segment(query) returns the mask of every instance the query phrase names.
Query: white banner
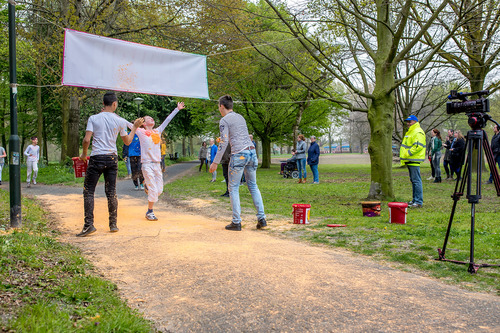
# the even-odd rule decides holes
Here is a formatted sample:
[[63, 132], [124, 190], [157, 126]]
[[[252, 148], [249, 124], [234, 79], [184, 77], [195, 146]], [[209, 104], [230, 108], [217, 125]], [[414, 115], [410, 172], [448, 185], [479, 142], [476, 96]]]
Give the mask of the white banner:
[[180, 52], [94, 35], [65, 28], [65, 38], [62, 85], [73, 86], [160, 95], [209, 99], [206, 60], [206, 56]]

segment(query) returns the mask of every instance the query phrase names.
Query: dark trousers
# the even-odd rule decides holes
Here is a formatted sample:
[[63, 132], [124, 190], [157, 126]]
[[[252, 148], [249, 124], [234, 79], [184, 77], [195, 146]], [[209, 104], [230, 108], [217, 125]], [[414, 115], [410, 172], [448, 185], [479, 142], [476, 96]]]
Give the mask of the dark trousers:
[[96, 186], [102, 173], [104, 175], [105, 185], [105, 191], [108, 201], [109, 223], [110, 225], [116, 225], [117, 219], [117, 212], [118, 202], [116, 194], [116, 184], [118, 165], [118, 157], [115, 155], [97, 155], [90, 157], [88, 166], [84, 182], [84, 188], [83, 192], [84, 200], [84, 209], [85, 215], [84, 222], [86, 227], [93, 225], [94, 221], [94, 195]]
[[201, 172], [201, 170], [204, 164], [205, 164], [207, 173], [208, 171], [208, 163], [206, 163], [206, 159], [205, 158], [201, 158], [200, 161], [199, 171]]
[[443, 166], [447, 175], [447, 177], [450, 177], [450, 172], [449, 168], [450, 162], [446, 160], [443, 161]]
[[431, 160], [430, 159], [431, 171], [431, 176], [434, 177], [435, 177], [435, 169], [433, 164]]
[[229, 181], [228, 178], [228, 174], [229, 164], [223, 163], [222, 162], [222, 167], [224, 179], [225, 179], [226, 187], [226, 193], [230, 193], [228, 191], [228, 185]]
[[139, 156], [129, 156], [132, 173], [132, 179], [135, 186], [137, 186], [144, 183], [144, 179], [141, 168], [141, 157]]

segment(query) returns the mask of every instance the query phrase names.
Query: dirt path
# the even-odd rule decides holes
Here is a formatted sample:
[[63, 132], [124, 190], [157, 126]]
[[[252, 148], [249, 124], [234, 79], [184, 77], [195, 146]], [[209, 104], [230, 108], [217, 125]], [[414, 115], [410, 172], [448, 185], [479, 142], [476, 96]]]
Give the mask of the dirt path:
[[102, 188], [98, 188], [99, 196], [96, 200], [96, 234], [82, 239], [73, 236], [82, 228], [83, 214], [82, 188], [40, 186], [34, 193], [52, 211], [60, 217], [63, 240], [79, 246], [105, 276], [116, 283], [120, 291], [132, 307], [137, 308], [156, 323], [158, 329], [167, 332], [289, 331], [350, 332], [370, 331], [387, 332], [401, 331], [414, 332], [464, 332], [472, 330], [483, 332], [500, 332], [500, 297], [469, 292], [409, 273], [402, 272], [345, 251], [311, 246], [293, 241], [275, 238], [262, 231], [256, 231], [253, 217], [244, 219], [244, 229], [240, 232], [231, 232], [223, 230], [228, 219], [215, 220], [174, 208], [164, 199], [154, 210], [160, 221], [150, 223], [144, 219], [146, 200], [144, 194], [131, 190], [129, 181], [119, 185], [119, 232], [115, 234], [108, 233], [106, 203]]

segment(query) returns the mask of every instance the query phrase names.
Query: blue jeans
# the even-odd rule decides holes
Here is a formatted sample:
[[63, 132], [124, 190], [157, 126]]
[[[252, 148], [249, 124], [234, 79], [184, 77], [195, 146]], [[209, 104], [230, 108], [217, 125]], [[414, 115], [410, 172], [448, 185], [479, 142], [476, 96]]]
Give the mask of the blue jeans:
[[[299, 174], [299, 178], [307, 178], [306, 165], [306, 159], [304, 158], [302, 159], [297, 159], [297, 166]], [[303, 177], [302, 175], [303, 173]]]
[[2, 180], [2, 172], [4, 165], [4, 163], [0, 163], [0, 183]]
[[241, 178], [244, 173], [247, 185], [253, 200], [254, 205], [257, 211], [257, 219], [265, 218], [264, 207], [262, 197], [257, 185], [256, 178], [256, 172], [258, 165], [258, 161], [255, 149], [250, 150], [244, 150], [241, 152], [232, 155], [229, 166], [229, 185], [228, 185], [232, 210], [232, 221], [235, 225], [241, 223], [241, 218], [240, 216], [241, 212], [239, 191]]
[[[496, 162], [495, 164], [495, 168], [497, 164], [500, 166], [500, 155], [498, 155], [497, 157], [496, 155], [495, 162]], [[490, 173], [489, 182], [493, 182], [493, 176], [491, 172]], [[0, 179], [1, 181], [1, 177]]]
[[420, 166], [413, 166], [407, 165], [409, 172], [410, 180], [412, 184], [413, 198], [412, 202], [422, 205], [423, 203], [423, 190], [421, 177], [420, 172]]
[[130, 162], [130, 159], [127, 155], [125, 158], [124, 156], [125, 166], [126, 164], [127, 174], [129, 175], [133, 174], [132, 173]]
[[318, 183], [319, 183], [319, 175], [318, 170], [318, 166], [317, 164], [315, 165], [310, 165], [311, 170], [313, 174], [313, 182]]
[[432, 156], [432, 164], [434, 168], [435, 172], [435, 177], [441, 177], [440, 161], [441, 157], [441, 152], [439, 151], [433, 155]]

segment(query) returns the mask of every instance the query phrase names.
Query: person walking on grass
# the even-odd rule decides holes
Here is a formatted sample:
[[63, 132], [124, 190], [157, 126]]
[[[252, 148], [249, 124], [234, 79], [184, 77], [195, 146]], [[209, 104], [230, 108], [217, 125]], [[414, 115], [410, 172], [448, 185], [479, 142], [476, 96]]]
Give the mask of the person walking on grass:
[[406, 165], [409, 171], [410, 180], [412, 184], [413, 199], [409, 203], [409, 207], [420, 208], [423, 206], [423, 189], [420, 171], [420, 164], [425, 160], [426, 152], [426, 144], [425, 133], [421, 128], [417, 116], [412, 115], [404, 120], [408, 127], [408, 131], [406, 132], [401, 145], [400, 152], [400, 157], [401, 165]]
[[[500, 165], [500, 130], [497, 124], [493, 128], [494, 134], [491, 140], [491, 148], [495, 162], [494, 168], [497, 164]], [[493, 175], [490, 171], [490, 176], [488, 181], [486, 182], [489, 184], [493, 183]]]
[[[210, 147], [209, 151], [210, 155], [210, 163], [214, 163], [213, 162], [217, 153], [218, 149], [217, 145], [215, 145], [215, 141], [214, 139], [210, 139]], [[215, 182], [216, 180], [217, 171], [216, 170], [212, 172], [212, 178], [211, 182]]]
[[7, 156], [6, 151], [1, 145], [0, 148], [0, 185], [2, 185], [2, 172], [5, 162], [5, 157]]
[[456, 179], [459, 180], [461, 179], [461, 168], [463, 164], [464, 160], [465, 146], [465, 139], [460, 130], [456, 130], [454, 133], [455, 140], [453, 141], [450, 149], [450, 153], [452, 174], [455, 173], [456, 175]]
[[27, 186], [29, 189], [31, 181], [31, 176], [33, 176], [32, 179], [33, 185], [36, 185], [36, 181], [38, 170], [39, 151], [40, 147], [38, 145], [38, 140], [36, 136], [31, 137], [32, 144], [28, 146], [24, 152], [24, 154], [27, 158]]
[[435, 173], [434, 183], [441, 183], [441, 176], [440, 161], [441, 157], [442, 139], [439, 130], [435, 128], [431, 132], [432, 139], [431, 140], [431, 162], [434, 167]]
[[306, 144], [304, 135], [300, 134], [297, 138], [297, 147], [295, 152], [294, 155], [297, 161], [297, 167], [299, 174], [299, 179], [298, 183], [306, 183], [307, 181], [306, 162]]
[[201, 170], [204, 164], [205, 164], [206, 168], [206, 172], [208, 172], [208, 164], [206, 163], [207, 151], [207, 145], [205, 141], [203, 141], [199, 151], [199, 159], [200, 161], [199, 172], [201, 172]]
[[[311, 139], [311, 143], [307, 154], [308, 155], [307, 159], [307, 163], [310, 167], [313, 174], [313, 184], [319, 184], [319, 175], [318, 168], [320, 152], [319, 146], [316, 141], [316, 137], [315, 136], [311, 136], [310, 141]], [[304, 178], [304, 183], [306, 182]]]
[[94, 221], [94, 195], [96, 186], [101, 175], [104, 175], [105, 187], [105, 191], [108, 203], [109, 221], [109, 227], [111, 232], [115, 232], [119, 231], [117, 224], [117, 214], [118, 202], [116, 194], [116, 183], [118, 167], [118, 160], [116, 142], [119, 133], [124, 143], [129, 145], [134, 137], [136, 130], [142, 123], [142, 118], [135, 121], [130, 133], [128, 135], [126, 129], [127, 129], [128, 121], [118, 116], [115, 112], [118, 105], [118, 100], [114, 92], [107, 92], [103, 98], [103, 107], [100, 113], [90, 116], [87, 123], [86, 131], [82, 146], [82, 153], [80, 157], [81, 161], [87, 161], [87, 155], [91, 140], [92, 138], [92, 149], [85, 177], [83, 191], [85, 216], [83, 230], [75, 236], [80, 237], [85, 237], [95, 232]]
[[209, 171], [214, 172], [217, 168], [221, 160], [227, 146], [230, 145], [231, 151], [231, 156], [229, 166], [229, 192], [232, 209], [232, 222], [224, 228], [227, 230], [241, 231], [241, 212], [239, 190], [240, 181], [243, 173], [245, 174], [247, 185], [253, 200], [254, 205], [257, 211], [257, 230], [267, 226], [262, 197], [257, 185], [256, 176], [256, 172], [258, 165], [258, 161], [255, 147], [250, 139], [246, 122], [244, 118], [239, 114], [233, 111], [233, 101], [230, 95], [224, 95], [219, 100], [219, 111], [222, 117], [219, 126], [221, 138], [219, 149], [211, 166]]
[[221, 163], [223, 171], [223, 176], [225, 181], [226, 191], [225, 193], [220, 196], [224, 197], [229, 197], [229, 186], [228, 188], [229, 183], [228, 174], [229, 166], [231, 155], [231, 150], [230, 145], [226, 145], [226, 147], [223, 155], [221, 159]]
[[[161, 167], [161, 147], [160, 145], [162, 133], [166, 127], [177, 114], [181, 110], [185, 107], [183, 102], [178, 102], [176, 107], [167, 117], [159, 127], [154, 128], [155, 122], [153, 118], [149, 116], [142, 117], [144, 121], [142, 125], [143, 128], [138, 128], [135, 134], [139, 137], [141, 149], [141, 158], [142, 172], [144, 176], [148, 197], [148, 209], [145, 215], [146, 219], [150, 221], [156, 221], [158, 220], [153, 211], [154, 204], [158, 201], [159, 196], [163, 193], [163, 175]], [[130, 122], [129, 127], [133, 126]]]

